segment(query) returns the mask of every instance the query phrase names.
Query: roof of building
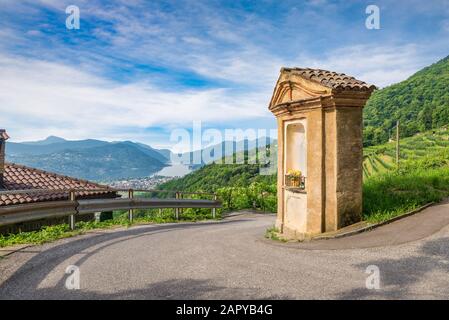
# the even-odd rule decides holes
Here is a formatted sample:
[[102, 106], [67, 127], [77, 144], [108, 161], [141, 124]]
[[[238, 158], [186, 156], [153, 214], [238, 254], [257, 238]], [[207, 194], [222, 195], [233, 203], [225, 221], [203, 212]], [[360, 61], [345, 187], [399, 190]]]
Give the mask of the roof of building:
[[78, 179], [12, 163], [5, 163], [5, 169], [3, 179], [3, 185], [0, 186], [0, 190], [6, 191], [35, 189], [54, 190], [59, 190], [54, 192], [37, 193], [33, 192], [28, 193], [8, 194], [0, 194], [0, 206], [48, 201], [67, 200], [69, 196], [68, 192], [61, 191], [61, 189], [65, 190], [82, 189], [91, 189], [97, 191], [78, 191], [75, 193], [77, 198], [96, 198], [115, 197], [116, 193], [112, 188], [85, 180]]
[[0, 129], [0, 139], [6, 140], [10, 139], [9, 138], [8, 134], [7, 134], [5, 129]]
[[334, 72], [321, 69], [303, 68], [282, 68], [281, 72], [290, 72], [298, 75], [304, 78], [318, 83], [329, 88], [335, 89], [346, 90], [367, 91], [371, 92], [376, 89], [376, 86], [367, 84], [366, 82], [357, 79], [351, 76], [341, 73]]

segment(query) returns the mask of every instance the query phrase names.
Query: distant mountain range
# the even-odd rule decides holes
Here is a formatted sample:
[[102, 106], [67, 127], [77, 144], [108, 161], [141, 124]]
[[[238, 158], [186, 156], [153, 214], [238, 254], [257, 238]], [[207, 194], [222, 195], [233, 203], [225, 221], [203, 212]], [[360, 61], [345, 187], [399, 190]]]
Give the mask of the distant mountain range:
[[117, 142], [110, 142], [90, 139], [74, 141], [51, 136], [44, 140], [18, 143], [7, 142], [6, 149], [6, 160], [12, 162], [75, 177], [98, 181], [107, 181], [124, 178], [135, 178], [148, 176], [160, 170], [170, 163], [170, 151], [165, 149], [158, 150], [144, 144], [127, 141]]
[[[92, 139], [80, 140], [66, 140], [60, 137], [50, 136], [44, 140], [16, 143], [7, 141], [6, 150], [6, 160], [12, 162], [74, 177], [96, 181], [105, 182], [121, 179], [147, 177], [159, 171], [165, 167], [171, 165], [172, 153], [169, 149], [156, 149], [144, 144], [128, 141], [110, 142]], [[231, 149], [225, 147], [228, 142], [223, 142], [217, 145], [207, 147], [201, 150], [185, 153], [183, 159], [191, 159], [186, 164], [195, 169], [224, 157], [229, 156], [236, 152], [242, 152], [254, 145], [255, 141], [250, 142], [246, 141], [242, 143], [230, 142]], [[194, 159], [201, 158], [201, 153], [207, 155], [207, 162], [195, 163]], [[217, 146], [222, 149], [222, 154], [214, 154], [214, 150]]]
[[[231, 157], [235, 154], [241, 154], [249, 150], [253, 150], [257, 147], [263, 145], [265, 146], [273, 143], [275, 140], [266, 137], [262, 137], [254, 140], [242, 140], [238, 142], [234, 141], [224, 141], [218, 144], [212, 145], [196, 151], [185, 153], [182, 155], [182, 159], [190, 159], [190, 163], [194, 164], [196, 169], [198, 166], [197, 160], [202, 158], [201, 166], [207, 164], [220, 161], [223, 157], [226, 158]], [[221, 154], [220, 152], [215, 153], [216, 150], [221, 150]]]

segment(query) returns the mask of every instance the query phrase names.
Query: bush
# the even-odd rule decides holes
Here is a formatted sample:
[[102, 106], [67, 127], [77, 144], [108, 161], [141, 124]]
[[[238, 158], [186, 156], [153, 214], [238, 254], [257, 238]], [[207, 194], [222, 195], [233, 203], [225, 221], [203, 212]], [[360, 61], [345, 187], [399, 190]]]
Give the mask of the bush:
[[276, 212], [277, 208], [277, 201], [276, 184], [269, 184], [261, 182], [254, 182], [246, 187], [226, 187], [218, 189], [217, 193], [223, 204], [223, 209], [227, 211], [246, 209], [252, 209], [270, 212]]

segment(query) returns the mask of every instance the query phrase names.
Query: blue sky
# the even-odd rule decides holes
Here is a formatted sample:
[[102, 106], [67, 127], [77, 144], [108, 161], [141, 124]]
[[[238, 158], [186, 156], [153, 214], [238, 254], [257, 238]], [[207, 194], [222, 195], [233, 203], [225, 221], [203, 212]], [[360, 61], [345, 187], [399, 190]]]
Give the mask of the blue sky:
[[[381, 87], [403, 80], [421, 68], [449, 55], [449, 0], [363, 1], [337, 1], [325, 0], [291, 1], [287, 0], [229, 1], [150, 1], [48, 0], [34, 1], [0, 0], [0, 83], [1, 127], [5, 127], [14, 141], [33, 140], [55, 134], [70, 139], [93, 138], [112, 140], [134, 140], [160, 147], [170, 146], [169, 137], [173, 128], [190, 128], [193, 121], [201, 121], [206, 128], [275, 128], [274, 117], [266, 110], [281, 66], [317, 67], [346, 73]], [[366, 8], [370, 3], [380, 7], [380, 30], [368, 30], [365, 26]], [[68, 30], [65, 25], [67, 5], [77, 5], [80, 10], [80, 30]]]

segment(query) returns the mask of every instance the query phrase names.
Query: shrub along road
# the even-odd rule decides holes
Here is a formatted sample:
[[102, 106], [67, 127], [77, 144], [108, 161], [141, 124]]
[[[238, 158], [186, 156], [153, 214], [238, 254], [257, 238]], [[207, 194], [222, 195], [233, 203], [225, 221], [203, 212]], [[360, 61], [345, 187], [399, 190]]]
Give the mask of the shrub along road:
[[[128, 229], [100, 231], [39, 246], [33, 246], [12, 254], [0, 260], [0, 299], [124, 299], [199, 299], [222, 298], [233, 299], [310, 298], [365, 299], [388, 298], [449, 298], [449, 203], [441, 203], [411, 217], [400, 220], [367, 233], [340, 239], [315, 241], [308, 243], [280, 243], [264, 239], [263, 234], [274, 222], [274, 215], [247, 214], [234, 216], [219, 222], [208, 222], [139, 226]], [[80, 290], [69, 290], [64, 286], [68, 275], [64, 272], [69, 265], [78, 266], [80, 271]], [[366, 289], [367, 269], [369, 265], [376, 265], [380, 272], [380, 290]]]

